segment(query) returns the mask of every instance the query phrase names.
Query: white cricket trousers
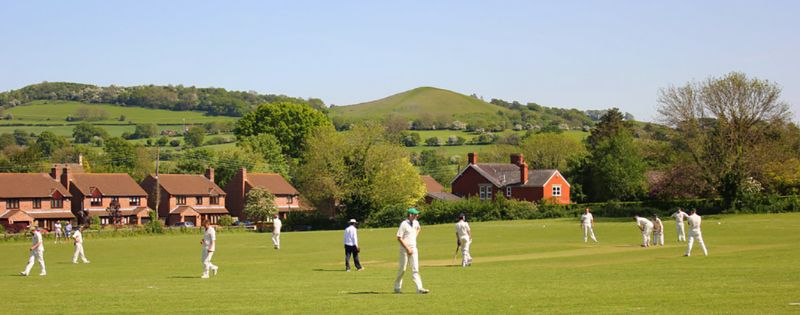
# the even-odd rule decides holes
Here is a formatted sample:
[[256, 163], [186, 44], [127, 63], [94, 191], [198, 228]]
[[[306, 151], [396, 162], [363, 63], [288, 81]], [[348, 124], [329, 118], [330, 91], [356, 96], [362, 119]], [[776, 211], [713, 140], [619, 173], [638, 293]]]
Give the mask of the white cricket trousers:
[[646, 226], [642, 231], [642, 237], [643, 241], [642, 245], [645, 246], [649, 246], [650, 240], [651, 235], [653, 228], [652, 226]]
[[583, 224], [583, 228], [584, 232], [583, 236], [584, 242], [588, 242], [588, 238], [591, 237], [591, 239], [595, 242], [597, 242], [597, 240], [593, 231], [591, 224]]
[[395, 290], [400, 290], [402, 286], [404, 273], [410, 260], [412, 275], [412, 280], [416, 285], [418, 290], [423, 289], [422, 281], [419, 272], [418, 251], [416, 247], [411, 247], [413, 251], [413, 255], [408, 255], [407, 251], [402, 246], [399, 253], [400, 257], [399, 262], [399, 268], [397, 277], [394, 286]]
[[274, 245], [274, 247], [279, 249], [280, 247], [280, 233], [273, 233], [272, 236], [272, 241]]
[[684, 241], [686, 241], [686, 235], [684, 227], [684, 223], [676, 223], [676, 228], [679, 242]]
[[202, 253], [202, 257], [201, 261], [203, 265], [203, 275], [207, 276], [209, 272], [209, 270], [213, 268], [217, 268], [217, 266], [212, 263], [211, 262], [214, 252], [208, 252], [207, 248], [203, 248]]
[[688, 247], [685, 255], [690, 256], [694, 241], [697, 240], [705, 256], [709, 255], [708, 254], [707, 249], [705, 245], [703, 240], [701, 231], [690, 230], [688, 238]]
[[30, 255], [28, 263], [24, 271], [25, 274], [29, 274], [29, 273], [33, 266], [35, 259], [39, 264], [41, 268], [41, 273], [46, 273], [46, 271], [45, 262], [43, 256], [44, 252], [43, 248], [42, 250], [37, 249], [35, 250], [30, 251]]
[[655, 245], [664, 245], [664, 235], [663, 231], [654, 231], [653, 234], [652, 244]]
[[469, 263], [472, 259], [471, 255], [470, 254], [470, 249], [471, 241], [468, 237], [464, 237], [460, 239], [461, 248], [462, 252], [462, 266], [464, 266]]
[[86, 263], [90, 262], [86, 259], [84, 252], [84, 249], [81, 243], [78, 243], [74, 245], [75, 248], [72, 260], [73, 263], [77, 263], [79, 257], [81, 258], [82, 262]]

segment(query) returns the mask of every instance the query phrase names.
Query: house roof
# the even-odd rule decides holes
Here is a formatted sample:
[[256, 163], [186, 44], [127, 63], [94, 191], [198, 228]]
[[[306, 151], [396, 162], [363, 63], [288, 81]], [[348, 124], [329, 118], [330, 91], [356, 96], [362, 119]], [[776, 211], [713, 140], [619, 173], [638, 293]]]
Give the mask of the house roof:
[[76, 218], [70, 210], [59, 210], [57, 211], [25, 211], [29, 216], [35, 219], [71, 219]]
[[24, 211], [20, 210], [8, 210], [0, 214], [0, 219], [8, 219], [18, 214], [24, 217], [27, 217], [32, 220], [33, 218], [26, 214]]
[[51, 197], [56, 190], [65, 197], [72, 197], [65, 187], [48, 175], [43, 173], [0, 173], [0, 198], [46, 198]]
[[528, 174], [528, 180], [525, 184], [520, 182], [520, 175], [519, 166], [513, 164], [493, 163], [470, 164], [455, 177], [457, 178], [465, 171], [470, 168], [475, 170], [497, 187], [511, 186], [534, 187], [542, 187], [556, 174], [560, 174], [559, 170], [551, 169], [536, 169], [538, 170], [529, 169]]
[[130, 175], [123, 173], [79, 173], [70, 175], [72, 183], [82, 194], [87, 196], [92, 194], [92, 188], [98, 189], [103, 196], [147, 196], [147, 194], [133, 179]]
[[223, 207], [210, 207], [208, 206], [202, 207], [197, 206], [192, 208], [199, 214], [227, 214], [229, 213], [227, 209]]
[[159, 177], [160, 186], [172, 195], [183, 195], [206, 196], [217, 196], [226, 194], [222, 189], [203, 175], [185, 174], [160, 174]]
[[187, 213], [187, 212], [191, 214], [194, 213], [194, 214], [198, 214], [196, 210], [190, 206], [179, 206], [170, 211], [170, 214], [180, 214]]
[[433, 199], [437, 200], [448, 201], [457, 200], [461, 199], [461, 198], [453, 194], [446, 192], [429, 192], [425, 195]]
[[251, 187], [260, 187], [265, 189], [274, 195], [299, 195], [299, 192], [279, 174], [273, 173], [247, 173], [247, 183], [251, 185]]
[[425, 185], [426, 187], [426, 192], [430, 193], [435, 192], [444, 192], [444, 187], [439, 183], [432, 177], [429, 175], [420, 175], [420, 177]]

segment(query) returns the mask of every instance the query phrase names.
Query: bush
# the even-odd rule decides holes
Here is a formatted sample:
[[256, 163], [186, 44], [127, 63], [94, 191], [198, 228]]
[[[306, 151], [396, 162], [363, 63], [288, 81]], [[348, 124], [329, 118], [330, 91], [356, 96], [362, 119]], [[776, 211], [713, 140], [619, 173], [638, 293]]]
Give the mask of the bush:
[[406, 216], [406, 208], [401, 206], [394, 205], [390, 205], [378, 210], [371, 213], [368, 218], [363, 220], [363, 226], [368, 227], [389, 227], [398, 225]]
[[4, 225], [2, 224], [0, 224], [0, 233], [5, 234], [6, 230]]
[[90, 219], [90, 229], [94, 230], [98, 230], [101, 229], [100, 222], [101, 222], [100, 217], [96, 216], [91, 216]]
[[233, 224], [233, 218], [229, 215], [224, 215], [220, 217], [218, 221], [218, 225], [223, 226], [225, 227], [230, 226]]
[[144, 229], [147, 233], [156, 234], [163, 234], [164, 232], [164, 227], [162, 221], [158, 219], [156, 214], [154, 210], [150, 210], [149, 213], [150, 221], [144, 225]]
[[176, 139], [170, 141], [170, 146], [175, 147], [176, 147], [180, 146], [181, 142], [180, 140]]
[[343, 229], [346, 225], [346, 219], [342, 218], [336, 218], [332, 219], [322, 214], [315, 211], [310, 212], [289, 212], [285, 221], [284, 222], [284, 226], [288, 230], [308, 230], [305, 228], [310, 227], [314, 230]]

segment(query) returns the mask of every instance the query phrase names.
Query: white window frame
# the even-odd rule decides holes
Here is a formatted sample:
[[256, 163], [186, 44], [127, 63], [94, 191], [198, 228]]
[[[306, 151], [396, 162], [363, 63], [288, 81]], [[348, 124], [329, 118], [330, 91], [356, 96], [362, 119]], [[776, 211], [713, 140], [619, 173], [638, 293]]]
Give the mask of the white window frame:
[[483, 185], [479, 185], [479, 196], [481, 200], [490, 200], [492, 197], [492, 185], [486, 184], [481, 184]]
[[562, 194], [562, 188], [560, 184], [558, 184], [552, 186], [552, 196], [556, 197], [560, 197]]
[[507, 198], [511, 198], [512, 192], [512, 187], [508, 186], [507, 188], [506, 186], [506, 196]]

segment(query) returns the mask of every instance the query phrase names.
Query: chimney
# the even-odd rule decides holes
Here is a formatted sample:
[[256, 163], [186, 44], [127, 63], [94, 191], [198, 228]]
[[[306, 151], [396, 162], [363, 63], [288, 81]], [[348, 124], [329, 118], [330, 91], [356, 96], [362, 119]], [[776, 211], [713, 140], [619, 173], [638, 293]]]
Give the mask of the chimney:
[[214, 170], [212, 167], [208, 167], [206, 170], [205, 175], [206, 178], [213, 182], [215, 181], [214, 174]]
[[242, 181], [243, 183], [247, 181], [247, 172], [246, 168], [242, 167], [241, 170], [242, 177]]
[[519, 164], [520, 170], [520, 184], [526, 184], [528, 180], [528, 172], [529, 172], [527, 163], [521, 162], [520, 166]]
[[78, 162], [76, 163], [82, 166], [83, 166], [83, 157], [82, 153], [79, 153], [78, 158]]
[[511, 164], [517, 165], [519, 166], [524, 163], [524, 158], [523, 154], [519, 153], [520, 154], [511, 154], [510, 156], [510, 160]]
[[64, 167], [60, 175], [60, 181], [62, 185], [66, 188], [69, 193], [70, 190], [71, 178], [68, 167]]
[[477, 164], [477, 154], [473, 152], [469, 153], [468, 154], [468, 164]]
[[60, 178], [61, 174], [58, 168], [55, 164], [51, 169], [50, 175], [54, 180], [59, 181], [60, 181]]

